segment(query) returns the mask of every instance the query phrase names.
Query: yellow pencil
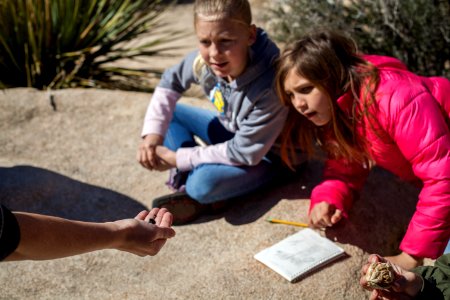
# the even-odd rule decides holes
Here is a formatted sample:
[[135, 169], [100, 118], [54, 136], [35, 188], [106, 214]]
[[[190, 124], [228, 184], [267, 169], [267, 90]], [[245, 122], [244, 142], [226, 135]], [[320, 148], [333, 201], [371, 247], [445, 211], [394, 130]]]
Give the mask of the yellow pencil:
[[290, 225], [302, 227], [308, 227], [308, 224], [304, 223], [289, 221], [277, 219], [269, 218], [268, 217], [267, 221], [273, 223], [285, 224]]

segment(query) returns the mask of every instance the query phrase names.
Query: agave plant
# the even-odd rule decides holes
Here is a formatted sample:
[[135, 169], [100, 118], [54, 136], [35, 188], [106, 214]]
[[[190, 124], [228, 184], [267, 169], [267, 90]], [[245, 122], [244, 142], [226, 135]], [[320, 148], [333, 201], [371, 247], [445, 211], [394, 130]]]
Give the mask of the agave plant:
[[[168, 29], [158, 16], [169, 6], [158, 0], [0, 0], [0, 88], [17, 87], [34, 87], [40, 89], [57, 89], [71, 87], [92, 87], [146, 91], [151, 91], [152, 87], [149, 79], [159, 75], [162, 71], [155, 69], [136, 69], [120, 67], [115, 63], [121, 60], [168, 54], [167, 42], [177, 38], [181, 33]], [[145, 36], [148, 42], [142, 43], [132, 42]]]

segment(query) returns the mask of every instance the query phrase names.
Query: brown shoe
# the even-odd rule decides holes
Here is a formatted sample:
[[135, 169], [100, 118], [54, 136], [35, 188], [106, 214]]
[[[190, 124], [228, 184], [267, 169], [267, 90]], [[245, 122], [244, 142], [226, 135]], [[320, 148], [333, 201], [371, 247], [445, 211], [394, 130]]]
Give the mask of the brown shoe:
[[184, 192], [178, 192], [160, 197], [154, 199], [152, 205], [153, 208], [157, 207], [160, 208], [166, 208], [172, 213], [173, 217], [173, 225], [180, 225], [185, 224], [194, 220], [200, 216], [204, 212], [208, 209], [208, 206], [200, 203], [196, 201], [191, 198]]

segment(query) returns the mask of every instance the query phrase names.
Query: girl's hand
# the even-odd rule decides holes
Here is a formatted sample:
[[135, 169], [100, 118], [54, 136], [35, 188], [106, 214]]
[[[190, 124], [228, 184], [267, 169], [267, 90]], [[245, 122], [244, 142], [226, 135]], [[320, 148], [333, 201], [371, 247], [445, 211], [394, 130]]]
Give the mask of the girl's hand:
[[150, 134], [145, 136], [140, 145], [138, 150], [137, 157], [138, 162], [145, 168], [152, 170], [157, 170], [159, 164], [159, 160], [156, 153], [156, 147], [162, 144], [163, 140], [162, 136], [155, 134]]
[[309, 216], [309, 224], [311, 227], [318, 228], [331, 227], [342, 219], [342, 211], [338, 209], [333, 205], [327, 202], [323, 201], [315, 205], [311, 210]]
[[173, 151], [164, 146], [157, 146], [156, 149], [156, 153], [158, 160], [158, 165], [155, 169], [159, 171], [163, 171], [172, 168], [176, 168], [176, 152]]

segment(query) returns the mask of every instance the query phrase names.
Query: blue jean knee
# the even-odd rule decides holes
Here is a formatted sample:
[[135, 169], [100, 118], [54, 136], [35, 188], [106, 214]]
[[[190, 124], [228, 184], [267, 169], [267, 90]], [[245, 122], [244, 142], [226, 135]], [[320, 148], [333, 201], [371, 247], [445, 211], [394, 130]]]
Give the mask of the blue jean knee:
[[215, 112], [205, 109], [177, 103], [172, 119], [165, 137], [164, 144], [165, 146], [174, 151], [181, 147], [195, 147], [197, 144], [193, 137], [196, 136], [202, 140], [207, 144], [215, 144], [227, 141], [233, 137], [234, 133], [229, 132], [220, 122]]
[[203, 204], [207, 204], [229, 199], [244, 195], [256, 190], [271, 181], [277, 174], [275, 166], [267, 160], [263, 160], [257, 166], [234, 166], [219, 164], [204, 164], [197, 167], [189, 174], [186, 184], [186, 191], [190, 197]]

